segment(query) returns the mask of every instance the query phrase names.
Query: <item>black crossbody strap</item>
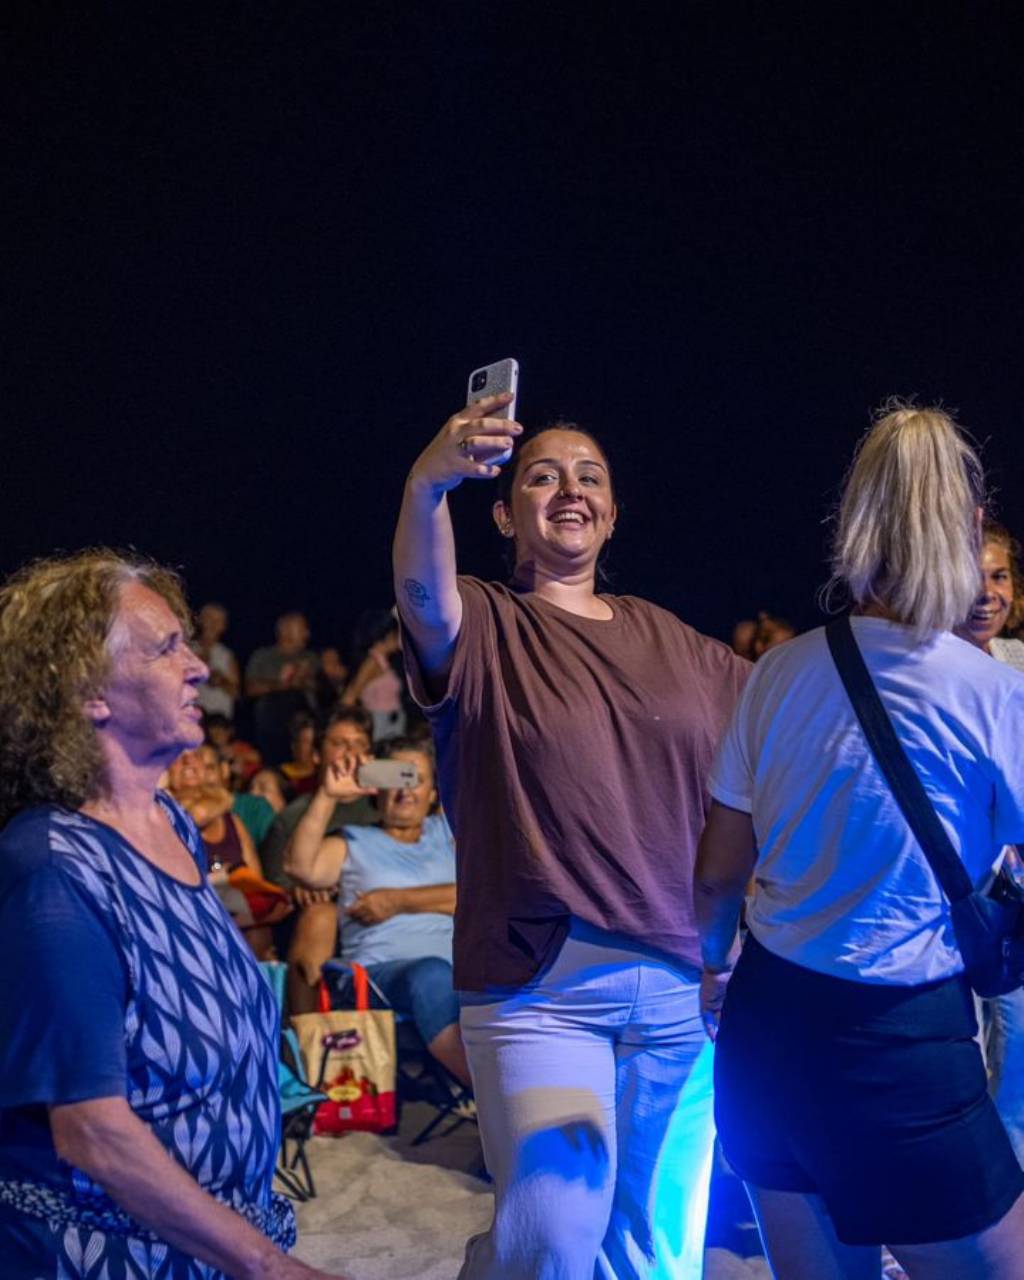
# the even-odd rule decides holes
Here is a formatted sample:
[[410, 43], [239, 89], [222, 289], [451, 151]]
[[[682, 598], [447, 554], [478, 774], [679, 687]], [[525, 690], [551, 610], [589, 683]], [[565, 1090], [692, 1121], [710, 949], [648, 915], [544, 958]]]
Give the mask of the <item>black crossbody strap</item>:
[[914, 768], [902, 747], [858, 647], [848, 615], [844, 614], [827, 624], [826, 635], [830, 651], [874, 757], [947, 898], [953, 903], [973, 893], [973, 885]]

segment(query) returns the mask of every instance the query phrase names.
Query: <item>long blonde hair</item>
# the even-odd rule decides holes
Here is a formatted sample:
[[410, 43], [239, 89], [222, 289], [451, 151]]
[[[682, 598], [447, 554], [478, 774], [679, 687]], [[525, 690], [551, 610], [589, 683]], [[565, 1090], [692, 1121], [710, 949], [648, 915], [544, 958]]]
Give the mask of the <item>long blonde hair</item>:
[[0, 825], [30, 805], [52, 803], [74, 809], [105, 790], [103, 761], [94, 728], [84, 713], [83, 701], [101, 692], [111, 669], [111, 634], [122, 586], [134, 580], [163, 596], [189, 635], [190, 619], [179, 579], [173, 572], [145, 558], [100, 548], [34, 562], [13, 575], [0, 590]]
[[980, 535], [977, 509], [984, 505], [984, 480], [980, 460], [951, 416], [939, 408], [920, 408], [897, 400], [886, 404], [860, 444], [844, 486], [832, 556], [833, 581], [844, 581], [857, 605], [878, 604], [912, 627], [919, 642], [934, 630], [951, 630], [967, 617], [979, 590]]

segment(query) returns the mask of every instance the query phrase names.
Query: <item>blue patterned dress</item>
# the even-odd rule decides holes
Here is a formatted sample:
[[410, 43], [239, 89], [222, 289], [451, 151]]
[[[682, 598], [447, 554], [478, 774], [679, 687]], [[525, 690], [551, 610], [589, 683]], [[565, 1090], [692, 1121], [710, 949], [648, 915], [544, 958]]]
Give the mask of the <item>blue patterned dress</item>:
[[[278, 1015], [275, 999], [249, 949], [204, 877], [196, 888], [183, 884], [154, 866], [110, 827], [80, 814], [49, 807], [23, 812], [0, 833], [0, 934], [6, 970], [0, 977], [0, 1277], [11, 1280], [221, 1280], [222, 1272], [180, 1254], [131, 1219], [88, 1176], [56, 1158], [45, 1107], [100, 1097], [123, 1096], [168, 1152], [213, 1196], [233, 1207], [286, 1248], [295, 1237], [288, 1201], [270, 1191], [281, 1125], [277, 1087]], [[159, 796], [178, 834], [205, 873], [203, 845], [196, 826], [167, 796]]]

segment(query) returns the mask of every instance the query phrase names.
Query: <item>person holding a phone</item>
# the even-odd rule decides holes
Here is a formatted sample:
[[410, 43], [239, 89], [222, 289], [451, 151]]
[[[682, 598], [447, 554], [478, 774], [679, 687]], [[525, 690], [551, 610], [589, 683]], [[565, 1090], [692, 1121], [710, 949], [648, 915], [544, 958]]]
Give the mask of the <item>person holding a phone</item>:
[[[508, 417], [511, 393], [481, 398], [449, 419], [408, 475], [394, 547], [395, 580], [410, 687], [435, 729], [442, 798], [459, 846], [454, 972], [486, 1160], [496, 1186], [492, 1229], [468, 1243], [462, 1279], [559, 1277], [700, 1275], [711, 1142], [710, 1092], [694, 1069], [707, 1043], [701, 1012], [702, 973], [692, 894], [696, 848], [708, 804], [707, 779], [714, 751], [750, 667], [724, 645], [701, 636], [668, 612], [638, 598], [598, 593], [597, 568], [618, 516], [608, 455], [588, 431], [565, 423], [527, 437]], [[490, 480], [502, 475], [493, 517], [514, 551], [515, 571], [508, 586], [458, 575], [448, 495], [465, 480]]]
[[[325, 769], [321, 788], [297, 826], [286, 851], [286, 871], [310, 891], [338, 888], [338, 917], [342, 957], [362, 965], [396, 1011], [411, 1017], [428, 1051], [464, 1085], [469, 1082], [452, 979], [452, 917], [455, 905], [455, 858], [451, 833], [444, 816], [436, 811], [435, 765], [428, 743], [396, 737], [381, 748], [386, 758], [368, 761], [351, 754], [334, 759]], [[333, 806], [376, 793], [381, 825], [352, 827], [328, 834], [328, 819]]]

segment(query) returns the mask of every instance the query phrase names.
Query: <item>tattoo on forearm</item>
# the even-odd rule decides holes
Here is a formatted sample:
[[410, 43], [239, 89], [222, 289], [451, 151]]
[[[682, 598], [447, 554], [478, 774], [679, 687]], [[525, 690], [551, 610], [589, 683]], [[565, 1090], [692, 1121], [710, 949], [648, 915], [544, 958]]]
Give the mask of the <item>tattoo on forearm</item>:
[[416, 608], [423, 608], [431, 598], [424, 585], [418, 581], [410, 578], [404, 580], [403, 585], [409, 602]]

